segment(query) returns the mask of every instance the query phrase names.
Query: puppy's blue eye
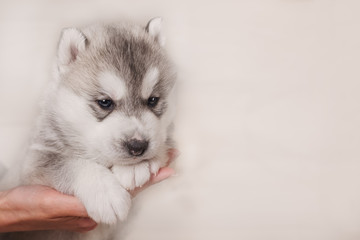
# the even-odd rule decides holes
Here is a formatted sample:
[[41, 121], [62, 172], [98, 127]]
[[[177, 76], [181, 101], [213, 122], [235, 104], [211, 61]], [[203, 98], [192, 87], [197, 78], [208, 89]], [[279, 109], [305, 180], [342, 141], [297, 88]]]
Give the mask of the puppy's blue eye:
[[103, 99], [101, 100], [97, 100], [98, 105], [103, 109], [107, 110], [111, 108], [113, 105], [113, 101], [109, 99]]
[[159, 98], [160, 97], [152, 97], [148, 98], [147, 106], [148, 104], [148, 106], [153, 108], [154, 107], [158, 104]]

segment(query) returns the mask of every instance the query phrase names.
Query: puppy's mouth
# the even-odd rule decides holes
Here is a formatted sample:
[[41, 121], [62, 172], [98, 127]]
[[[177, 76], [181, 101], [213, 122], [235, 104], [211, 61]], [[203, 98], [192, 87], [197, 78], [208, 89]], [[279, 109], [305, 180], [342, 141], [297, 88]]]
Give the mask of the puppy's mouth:
[[110, 160], [112, 163], [127, 166], [135, 165], [139, 163], [144, 161], [148, 161], [155, 158], [157, 154], [157, 148], [150, 144], [145, 147], [141, 145], [136, 145], [135, 143], [132, 147], [132, 148], [126, 145], [127, 144], [122, 144], [122, 147], [119, 148], [117, 144], [112, 146], [112, 150], [114, 158]]
[[137, 157], [131, 156], [124, 157], [120, 157], [116, 162], [116, 164], [118, 164], [128, 166], [135, 165], [141, 162], [148, 161], [155, 158], [156, 157], [151, 154], [147, 154], [142, 156]]
[[125, 166], [130, 166], [140, 164], [138, 163], [147, 161], [151, 160], [148, 158], [140, 159], [134, 158], [132, 159], [122, 159], [116, 162], [116, 164], [117, 164]]

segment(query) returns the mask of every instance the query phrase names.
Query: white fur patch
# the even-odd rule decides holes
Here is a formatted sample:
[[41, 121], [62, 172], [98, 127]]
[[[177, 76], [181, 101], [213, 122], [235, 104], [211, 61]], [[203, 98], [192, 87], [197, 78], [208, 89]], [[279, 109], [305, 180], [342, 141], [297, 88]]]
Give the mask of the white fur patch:
[[148, 69], [143, 80], [142, 91], [142, 97], [146, 99], [146, 98], [150, 97], [154, 87], [158, 81], [159, 79], [159, 72], [157, 68], [155, 67]]
[[85, 50], [85, 36], [78, 30], [74, 28], [69, 28], [64, 30], [63, 30], [58, 49], [58, 69], [60, 73], [61, 73], [65, 72], [68, 66], [71, 62], [75, 61], [79, 52]]
[[111, 72], [107, 71], [105, 72], [100, 73], [99, 77], [99, 81], [102, 88], [105, 93], [109, 95], [112, 99], [117, 100], [119, 100], [124, 97], [126, 92], [126, 88], [124, 80], [122, 79], [118, 76]]
[[165, 38], [162, 33], [162, 18], [158, 17], [149, 21], [147, 29], [149, 34], [154, 37], [156, 41], [161, 45], [159, 46], [164, 46], [165, 44]]
[[115, 176], [106, 168], [93, 162], [77, 160], [68, 164], [71, 169], [69, 172], [76, 172], [76, 176], [74, 180], [73, 186], [74, 195], [80, 199], [84, 205], [90, 217], [97, 222], [112, 224], [116, 223], [117, 219], [122, 221], [126, 219], [131, 205], [131, 201], [130, 194], [125, 189], [121, 187]]

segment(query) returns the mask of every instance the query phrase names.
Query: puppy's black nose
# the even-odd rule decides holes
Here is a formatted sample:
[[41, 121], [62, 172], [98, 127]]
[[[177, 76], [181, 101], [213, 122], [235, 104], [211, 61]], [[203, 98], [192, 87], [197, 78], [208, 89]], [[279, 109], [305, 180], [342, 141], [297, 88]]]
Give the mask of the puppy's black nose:
[[144, 140], [131, 139], [125, 143], [125, 145], [130, 155], [135, 156], [140, 156], [147, 150], [148, 146], [148, 141]]

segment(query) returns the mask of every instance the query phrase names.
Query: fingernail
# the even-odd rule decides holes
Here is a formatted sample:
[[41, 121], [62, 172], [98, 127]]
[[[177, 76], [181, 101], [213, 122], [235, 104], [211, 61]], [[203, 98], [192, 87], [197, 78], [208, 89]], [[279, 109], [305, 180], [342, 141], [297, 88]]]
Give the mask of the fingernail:
[[155, 182], [157, 182], [165, 180], [165, 179], [170, 177], [175, 173], [174, 169], [167, 167], [160, 169], [160, 171], [158, 173], [157, 177], [155, 177]]
[[97, 223], [93, 220], [90, 218], [82, 218], [81, 220], [80, 218], [80, 223], [82, 227], [87, 228], [91, 228], [97, 226]]

